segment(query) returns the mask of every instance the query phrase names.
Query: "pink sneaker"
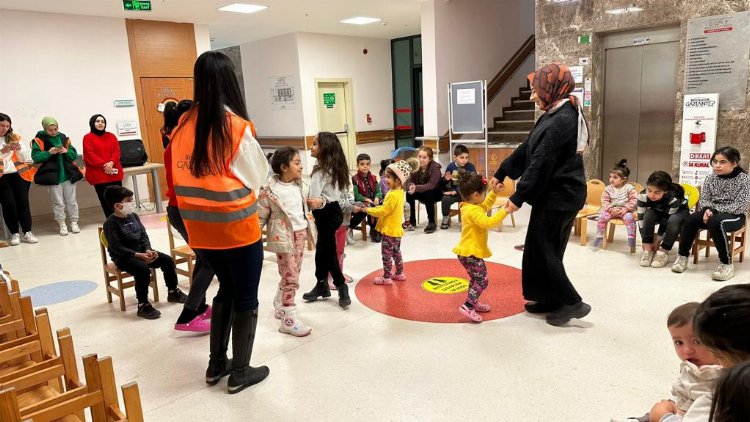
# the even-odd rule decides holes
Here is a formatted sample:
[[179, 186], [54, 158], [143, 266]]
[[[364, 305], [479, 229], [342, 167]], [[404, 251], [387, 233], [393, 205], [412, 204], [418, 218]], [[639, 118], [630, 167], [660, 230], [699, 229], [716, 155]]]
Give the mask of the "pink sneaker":
[[477, 313], [475, 309], [468, 309], [465, 304], [460, 307], [459, 308], [459, 312], [466, 317], [470, 319], [474, 322], [482, 322], [483, 319], [482, 316]]
[[212, 313], [212, 309], [210, 305], [207, 305], [207, 309], [201, 314], [200, 313], [199, 318], [207, 320], [210, 320]]
[[484, 313], [492, 311], [490, 305], [483, 303], [477, 302], [477, 303], [474, 308], [477, 312]]
[[395, 281], [406, 281], [407, 279], [404, 273], [400, 274], [396, 274], [391, 278]]
[[[335, 285], [334, 285], [331, 277], [329, 275], [328, 282], [330, 291], [331, 290], [337, 290]], [[353, 278], [350, 276], [346, 274], [342, 274], [344, 275], [345, 283], [350, 284], [348, 283], [353, 283]]]
[[376, 277], [374, 280], [374, 284], [388, 286], [393, 284], [392, 280], [390, 278]]
[[210, 320], [202, 319], [198, 316], [188, 323], [180, 324], [175, 324], [174, 328], [178, 331], [199, 332], [209, 332], [211, 328]]

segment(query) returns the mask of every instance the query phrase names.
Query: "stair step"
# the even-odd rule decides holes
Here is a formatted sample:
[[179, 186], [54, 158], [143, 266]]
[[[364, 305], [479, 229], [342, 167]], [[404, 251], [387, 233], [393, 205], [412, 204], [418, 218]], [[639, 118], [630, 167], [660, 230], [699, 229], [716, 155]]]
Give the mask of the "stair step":
[[524, 130], [528, 131], [532, 130], [535, 122], [534, 120], [500, 120], [496, 117], [493, 123], [494, 123], [494, 129], [498, 131], [503, 131]]
[[530, 100], [514, 100], [511, 107], [514, 109], [521, 110], [533, 110], [535, 106], [534, 102]]
[[529, 120], [533, 120], [535, 117], [535, 110], [504, 110], [503, 115], [503, 120], [508, 121]]
[[519, 91], [519, 95], [520, 99], [524, 100], [528, 100], [530, 99], [531, 91], [530, 89], [520, 89]]
[[491, 132], [488, 132], [488, 141], [491, 143], [519, 143], [525, 141], [529, 135], [529, 131], [495, 131]]

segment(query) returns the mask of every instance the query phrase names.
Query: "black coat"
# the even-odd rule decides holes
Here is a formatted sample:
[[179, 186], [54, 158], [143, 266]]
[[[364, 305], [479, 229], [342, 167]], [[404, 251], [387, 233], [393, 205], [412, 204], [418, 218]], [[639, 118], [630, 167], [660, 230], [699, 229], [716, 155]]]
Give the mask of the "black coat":
[[586, 199], [586, 182], [582, 156], [576, 152], [577, 146], [578, 128], [577, 124], [578, 112], [572, 104], [567, 103], [553, 112], [544, 113], [536, 123], [527, 140], [523, 143], [507, 158], [503, 161], [493, 177], [503, 182], [506, 176], [514, 180], [521, 179], [516, 185], [516, 191], [509, 199], [519, 207], [525, 202], [540, 209], [553, 210], [577, 211], [583, 207]]

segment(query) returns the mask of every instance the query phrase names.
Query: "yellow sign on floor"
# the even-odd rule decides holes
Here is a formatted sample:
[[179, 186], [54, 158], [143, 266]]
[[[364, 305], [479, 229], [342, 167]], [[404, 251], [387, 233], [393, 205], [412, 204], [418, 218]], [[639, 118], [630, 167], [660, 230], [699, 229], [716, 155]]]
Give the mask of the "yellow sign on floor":
[[438, 294], [453, 294], [465, 292], [469, 289], [469, 281], [465, 279], [457, 277], [434, 277], [424, 281], [421, 285], [424, 290]]

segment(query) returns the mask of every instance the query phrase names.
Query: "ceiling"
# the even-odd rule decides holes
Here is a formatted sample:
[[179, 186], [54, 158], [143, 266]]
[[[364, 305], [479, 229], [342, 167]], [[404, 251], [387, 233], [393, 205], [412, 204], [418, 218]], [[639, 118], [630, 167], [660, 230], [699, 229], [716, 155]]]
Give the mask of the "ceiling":
[[[292, 32], [309, 32], [389, 39], [420, 33], [420, 17], [422, 0], [152, 0], [152, 12], [138, 12], [124, 11], [121, 0], [0, 0], [0, 9], [5, 9], [93, 16], [188, 22], [208, 25], [213, 48], [220, 48]], [[236, 1], [269, 6], [266, 10], [251, 14], [220, 12], [218, 8]], [[340, 20], [357, 16], [378, 17], [382, 22], [366, 25], [351, 25], [339, 23]]]

